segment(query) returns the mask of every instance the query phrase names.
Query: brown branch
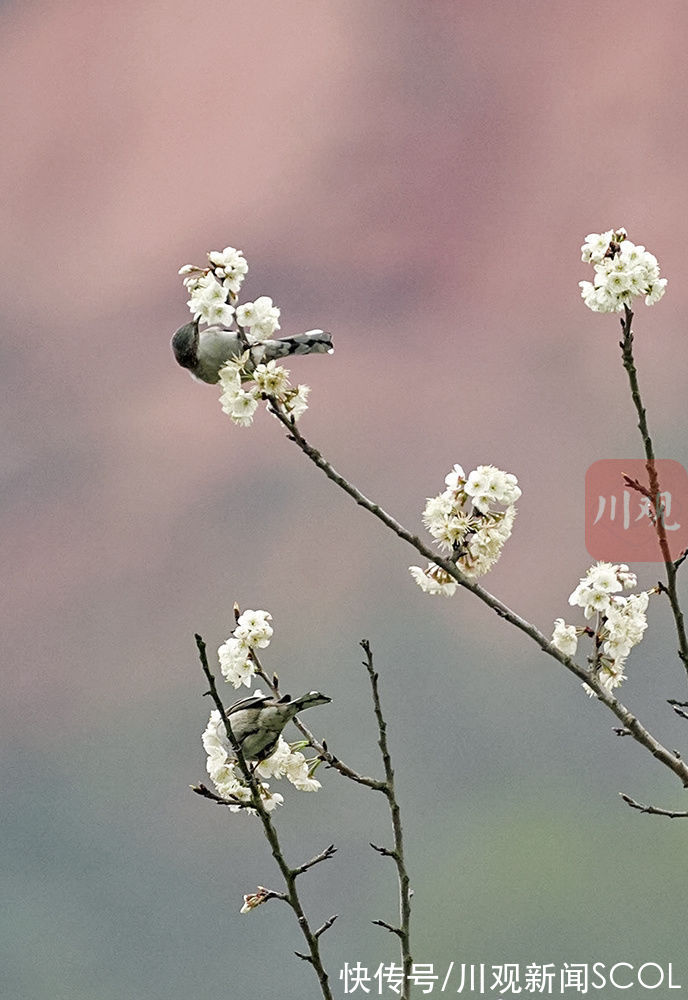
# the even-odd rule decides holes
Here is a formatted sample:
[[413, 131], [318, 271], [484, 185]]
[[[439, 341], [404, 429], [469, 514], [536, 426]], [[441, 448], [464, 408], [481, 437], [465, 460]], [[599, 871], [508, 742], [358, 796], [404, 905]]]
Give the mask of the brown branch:
[[632, 398], [638, 418], [638, 426], [644, 446], [649, 484], [649, 490], [645, 494], [652, 504], [655, 513], [654, 524], [665, 568], [667, 582], [665, 588], [672, 610], [679, 644], [678, 655], [688, 674], [688, 640], [685, 629], [683, 616], [678, 597], [676, 582], [677, 570], [685, 557], [685, 553], [675, 561], [671, 558], [664, 520], [664, 513], [653, 445], [639, 388], [638, 376], [633, 354], [633, 332], [632, 328], [633, 312], [628, 306], [624, 304], [624, 317], [620, 319], [623, 336], [621, 343], [623, 365], [628, 375]]
[[394, 840], [394, 851], [370, 844], [375, 851], [393, 859], [396, 866], [399, 889], [399, 908], [400, 924], [399, 928], [392, 928], [383, 921], [373, 921], [399, 935], [404, 981], [401, 996], [406, 1000], [410, 995], [409, 979], [413, 966], [410, 948], [411, 888], [404, 855], [403, 834], [400, 810], [395, 790], [394, 773], [387, 738], [387, 727], [382, 711], [378, 684], [379, 676], [374, 668], [373, 657], [369, 641], [364, 639], [360, 644], [365, 654], [364, 666], [367, 671], [371, 686], [374, 711], [379, 733], [378, 743], [383, 762], [385, 777], [385, 786], [382, 793], [387, 797], [391, 815]]
[[383, 856], [392, 858], [396, 860], [396, 852], [383, 846], [380, 846], [370, 842], [370, 847], [375, 851]]
[[583, 682], [588, 684], [603, 704], [616, 716], [637, 742], [646, 748], [650, 753], [679, 777], [684, 787], [688, 787], [688, 769], [677, 757], [654, 738], [632, 713], [609, 692], [601, 687], [594, 673], [577, 664], [572, 658], [563, 654], [533, 625], [514, 612], [476, 582], [465, 577], [451, 560], [442, 558], [398, 522], [377, 504], [370, 500], [342, 476], [305, 439], [298, 429], [294, 420], [281, 412], [275, 401], [271, 400], [270, 410], [288, 430], [288, 438], [332, 481], [397, 535], [409, 544], [421, 555], [442, 568], [463, 588], [470, 591], [498, 615], [527, 635], [546, 653], [556, 660]]
[[190, 786], [191, 790], [200, 796], [210, 800], [219, 805], [236, 807], [241, 808], [253, 808], [252, 803], [246, 802], [235, 797], [224, 798], [213, 792], [205, 784], [201, 783], [199, 784]]
[[315, 932], [315, 937], [318, 938], [331, 927], [338, 918], [338, 914], [335, 914], [326, 921]]
[[[393, 926], [381, 919], [375, 919], [371, 921], [374, 925], [379, 926], [387, 930], [391, 933], [401, 938], [402, 938], [403, 934], [401, 929]], [[405, 975], [405, 982], [406, 980], [406, 973]]]
[[296, 880], [299, 869], [291, 868], [284, 856], [275, 827], [262, 801], [256, 780], [244, 757], [242, 750], [232, 731], [228, 716], [218, 693], [214, 676], [208, 665], [205, 642], [200, 635], [196, 633], [195, 638], [203, 671], [209, 683], [209, 692], [222, 719], [229, 740], [236, 754], [239, 765], [245, 780], [251, 791], [251, 805], [257, 813], [263, 826], [264, 834], [270, 846], [273, 857], [284, 879], [287, 890], [283, 897], [294, 913], [309, 949], [308, 955], [296, 954], [311, 964], [316, 973], [324, 1000], [333, 1000], [328, 976], [321, 959], [318, 936], [312, 930], [302, 906], [296, 887]]
[[304, 864], [293, 870], [295, 877], [305, 872], [316, 865], [331, 858], [335, 854], [337, 849], [334, 844], [330, 844], [323, 852]]
[[670, 818], [688, 818], [688, 811], [679, 811], [667, 810], [649, 805], [642, 805], [624, 793], [619, 793], [624, 802], [632, 808], [646, 814], [664, 816]]

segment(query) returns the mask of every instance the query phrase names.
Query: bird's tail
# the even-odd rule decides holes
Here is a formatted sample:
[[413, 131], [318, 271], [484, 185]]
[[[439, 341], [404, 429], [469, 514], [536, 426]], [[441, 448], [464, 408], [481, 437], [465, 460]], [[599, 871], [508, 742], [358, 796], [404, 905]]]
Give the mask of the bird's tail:
[[315, 353], [333, 353], [333, 349], [331, 334], [320, 330], [311, 330], [303, 334], [279, 339], [259, 341], [250, 348], [251, 361], [256, 365], [285, 356]]

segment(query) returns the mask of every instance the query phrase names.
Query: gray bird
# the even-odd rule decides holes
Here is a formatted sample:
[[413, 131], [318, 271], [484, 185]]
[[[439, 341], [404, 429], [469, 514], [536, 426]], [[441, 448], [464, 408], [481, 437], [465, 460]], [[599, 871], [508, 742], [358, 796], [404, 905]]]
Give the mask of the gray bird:
[[212, 384], [219, 382], [219, 369], [231, 358], [238, 358], [248, 349], [251, 366], [255, 366], [284, 356], [313, 353], [333, 353], [332, 335], [321, 330], [312, 330], [300, 335], [277, 339], [267, 339], [249, 344], [240, 331], [211, 326], [199, 331], [199, 321], [195, 320], [180, 327], [175, 333], [171, 342], [172, 350], [179, 365], [187, 369], [199, 380]]
[[299, 712], [314, 706], [328, 703], [332, 700], [318, 692], [310, 692], [292, 700], [288, 694], [278, 700], [270, 696], [250, 696], [235, 703], [227, 711], [232, 732], [240, 745], [246, 759], [259, 762], [267, 758], [275, 748], [283, 729]]

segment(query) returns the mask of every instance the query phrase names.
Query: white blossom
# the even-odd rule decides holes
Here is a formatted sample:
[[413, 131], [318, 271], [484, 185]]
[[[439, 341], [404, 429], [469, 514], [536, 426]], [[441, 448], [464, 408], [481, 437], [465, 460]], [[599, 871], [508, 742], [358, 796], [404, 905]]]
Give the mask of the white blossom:
[[256, 669], [255, 663], [250, 655], [251, 647], [244, 639], [233, 635], [228, 638], [218, 649], [219, 664], [221, 672], [227, 682], [238, 688], [243, 684], [248, 687], [251, 683]]
[[280, 309], [273, 305], [273, 299], [267, 296], [261, 296], [253, 302], [245, 303], [237, 308], [236, 313], [237, 322], [240, 326], [250, 328], [253, 334], [266, 338], [271, 336], [276, 330], [280, 329], [279, 319]]
[[[599, 669], [597, 675], [597, 679], [601, 687], [609, 693], [626, 679], [626, 676], [618, 666], [610, 663], [604, 663]], [[596, 696], [596, 692], [587, 684], [583, 682], [582, 686], [585, 692], [591, 697]]]
[[311, 766], [304, 756], [304, 755], [297, 751], [292, 753], [286, 769], [286, 776], [291, 783], [298, 791], [311, 792], [316, 791], [321, 788], [321, 783], [311, 775]]
[[277, 746], [271, 755], [259, 764], [256, 770], [264, 778], [274, 777], [278, 779], [286, 776], [289, 781], [300, 791], [315, 791], [321, 787], [320, 782], [310, 776], [310, 765], [303, 754], [299, 751], [293, 751], [284, 738], [280, 737]]
[[253, 374], [253, 377], [258, 387], [262, 392], [275, 397], [278, 399], [283, 395], [290, 386], [289, 379], [289, 371], [282, 366], [279, 366], [275, 360], [270, 360], [269, 362], [257, 365]]
[[637, 579], [634, 574], [630, 573], [626, 564], [613, 564], [606, 562], [599, 562], [590, 568], [569, 597], [569, 605], [583, 607], [585, 617], [589, 619], [596, 613], [606, 611], [610, 605], [610, 595], [619, 591], [636, 585]]
[[[625, 661], [634, 646], [641, 641], [647, 626], [646, 612], [652, 591], [624, 596], [618, 592], [638, 585], [636, 575], [630, 571], [628, 565], [598, 562], [588, 570], [570, 596], [569, 605], [581, 607], [587, 620], [596, 617], [594, 662], [597, 678], [602, 687], [610, 692], [626, 678], [624, 671]], [[564, 652], [561, 642], [565, 643], [573, 627], [565, 626], [562, 619], [556, 619], [553, 643]], [[584, 689], [591, 695], [595, 693], [589, 685], [583, 684]]]
[[222, 251], [212, 251], [208, 253], [208, 258], [215, 275], [222, 283], [225, 289], [235, 295], [239, 292], [241, 285], [248, 270], [248, 264], [243, 256], [243, 252], [232, 247], [227, 247]]
[[[425, 525], [442, 550], [449, 553], [459, 569], [467, 576], [473, 578], [484, 574], [497, 562], [505, 542], [511, 534], [516, 513], [515, 501], [522, 495], [516, 476], [489, 465], [478, 466], [467, 477], [461, 465], [455, 465], [445, 478], [446, 489], [436, 496], [427, 499], [422, 517]], [[449, 595], [455, 591], [453, 579], [434, 565], [425, 570], [415, 566], [410, 568], [416, 582], [428, 593]]]
[[261, 797], [263, 806], [267, 812], [272, 812], [279, 806], [283, 805], [284, 799], [280, 793], [276, 792], [270, 792], [267, 785], [263, 785], [261, 789]]
[[589, 234], [581, 248], [583, 261], [594, 265], [594, 282], [584, 281], [579, 282], [582, 297], [586, 306], [595, 312], [618, 312], [631, 305], [633, 298], [639, 296], [644, 297], [645, 304], [649, 306], [657, 302], [664, 295], [667, 280], [659, 277], [659, 266], [655, 256], [629, 240], [624, 229], [611, 230], [601, 234]]
[[463, 468], [459, 465], [455, 464], [452, 470], [445, 478], [445, 484], [452, 490], [456, 490], [464, 486], [466, 479]]
[[272, 617], [267, 611], [247, 609], [238, 617], [236, 626], [231, 635], [218, 649], [218, 657], [221, 671], [226, 680], [236, 688], [242, 684], [249, 687], [255, 674], [256, 665], [251, 653], [252, 648], [267, 648], [274, 631], [270, 623]]
[[274, 777], [279, 779], [283, 777], [286, 771], [287, 764], [291, 756], [292, 751], [286, 740], [280, 735], [277, 745], [271, 754], [257, 765], [256, 770], [262, 778], [267, 778]]
[[230, 359], [219, 369], [219, 383], [223, 391], [229, 393], [238, 391], [241, 387], [244, 373], [244, 369], [249, 357], [249, 353], [245, 352], [239, 357]]
[[610, 240], [614, 234], [614, 230], [610, 230], [602, 234], [590, 234], [585, 238], [585, 242], [581, 248], [583, 262], [599, 263], [604, 257], [608, 249]]
[[202, 273], [196, 276], [191, 275], [184, 280], [190, 295], [188, 305], [193, 316], [209, 324], [217, 323], [226, 326], [231, 324], [234, 314], [234, 308], [227, 303], [228, 291], [220, 284], [212, 273]]
[[274, 631], [269, 623], [273, 618], [267, 611], [246, 609], [237, 620], [237, 625], [233, 633], [236, 638], [242, 640], [250, 647], [267, 648]]
[[417, 566], [410, 566], [409, 570], [416, 583], [426, 593], [434, 595], [448, 596], [452, 596], [456, 590], [458, 583], [443, 570], [431, 562], [425, 570]]
[[304, 384], [300, 384], [295, 388], [283, 393], [283, 406], [285, 411], [288, 415], [293, 417], [295, 421], [298, 421], [308, 407], [307, 404], [307, 399], [310, 392], [310, 387]]
[[576, 627], [572, 625], [566, 625], [562, 618], [557, 618], [554, 623], [554, 628], [552, 636], [552, 643], [561, 653], [567, 656], [575, 656], [577, 648], [578, 640]]
[[246, 390], [239, 388], [238, 390], [228, 389], [221, 394], [220, 401], [223, 411], [228, 414], [234, 423], [240, 426], [250, 426], [260, 401], [257, 388]]
[[228, 742], [219, 710], [214, 710], [210, 714], [209, 721], [205, 731], [202, 735], [202, 744], [208, 755], [218, 755], [222, 754], [226, 755], [228, 751]]

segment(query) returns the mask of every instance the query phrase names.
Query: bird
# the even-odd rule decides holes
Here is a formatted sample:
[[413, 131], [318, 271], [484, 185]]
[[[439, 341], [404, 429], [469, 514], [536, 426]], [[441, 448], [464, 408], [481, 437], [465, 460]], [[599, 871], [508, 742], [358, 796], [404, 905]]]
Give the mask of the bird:
[[280, 736], [286, 725], [300, 712], [308, 708], [331, 702], [330, 698], [316, 691], [312, 691], [292, 700], [291, 695], [285, 695], [278, 699], [274, 697], [261, 695], [244, 698], [234, 704], [226, 711], [232, 732], [246, 759], [261, 762], [271, 754], [277, 745]]
[[175, 358], [179, 365], [189, 370], [196, 379], [211, 384], [219, 382], [219, 372], [229, 359], [241, 357], [244, 352], [249, 351], [250, 367], [289, 355], [316, 353], [333, 353], [331, 334], [318, 329], [294, 336], [276, 339], [250, 340], [240, 331], [212, 325], [199, 331], [199, 320], [195, 319], [179, 328], [172, 337], [171, 344]]

